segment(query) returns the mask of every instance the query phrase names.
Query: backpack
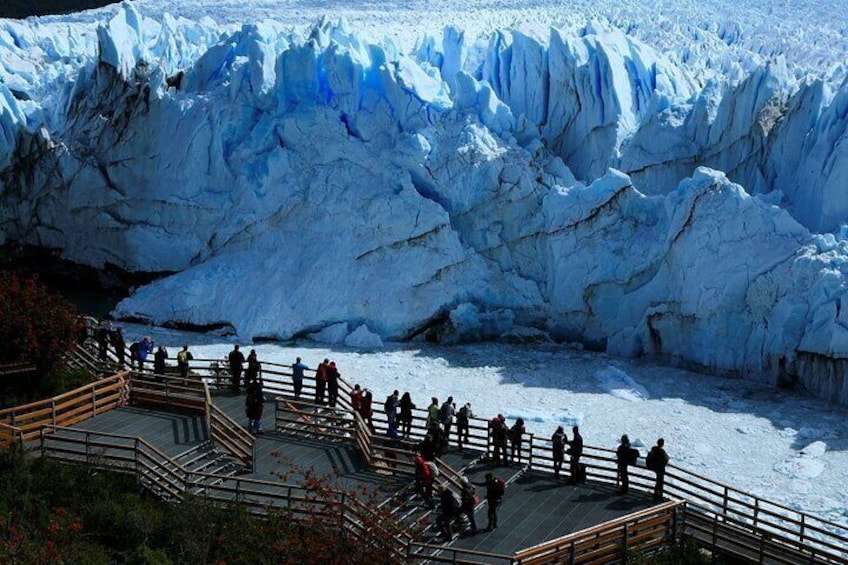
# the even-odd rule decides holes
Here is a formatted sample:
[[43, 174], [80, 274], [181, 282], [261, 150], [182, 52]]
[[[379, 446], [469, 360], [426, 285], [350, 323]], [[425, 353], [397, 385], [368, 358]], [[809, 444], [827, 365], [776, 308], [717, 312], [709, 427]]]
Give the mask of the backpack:
[[183, 364], [187, 363], [188, 359], [188, 353], [185, 351], [181, 350], [177, 355], [177, 359], [178, 363]]
[[646, 458], [646, 468], [650, 470], [655, 470], [656, 464], [656, 456], [653, 448], [648, 454]]
[[384, 411], [387, 415], [394, 412], [394, 408], [393, 395], [389, 395], [386, 399], [383, 407]]
[[429, 467], [431, 475], [434, 479], [439, 477], [439, 470], [437, 466], [434, 462], [430, 461], [428, 461], [424, 464]]
[[496, 498], [500, 498], [504, 496], [505, 492], [506, 484], [504, 480], [500, 478], [495, 478], [494, 481], [492, 491]]
[[135, 342], [130, 345], [129, 349], [130, 353], [133, 358], [136, 358], [139, 350], [140, 348], [140, 344], [139, 342]]
[[627, 461], [629, 465], [636, 465], [637, 461], [638, 461], [639, 453], [638, 449], [634, 448], [630, 448], [627, 453]]

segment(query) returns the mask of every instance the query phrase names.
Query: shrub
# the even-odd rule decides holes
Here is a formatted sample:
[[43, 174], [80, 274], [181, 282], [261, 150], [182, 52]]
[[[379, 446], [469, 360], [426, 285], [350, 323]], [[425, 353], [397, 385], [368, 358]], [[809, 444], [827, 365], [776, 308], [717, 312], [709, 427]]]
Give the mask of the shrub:
[[38, 370], [36, 376], [20, 384], [31, 398], [38, 392], [51, 395], [56, 390], [49, 390], [52, 383], [45, 378], [61, 372], [63, 355], [71, 349], [81, 330], [75, 307], [62, 297], [51, 292], [34, 278], [21, 277], [13, 273], [0, 271], [0, 362], [14, 362], [23, 361], [34, 364]]

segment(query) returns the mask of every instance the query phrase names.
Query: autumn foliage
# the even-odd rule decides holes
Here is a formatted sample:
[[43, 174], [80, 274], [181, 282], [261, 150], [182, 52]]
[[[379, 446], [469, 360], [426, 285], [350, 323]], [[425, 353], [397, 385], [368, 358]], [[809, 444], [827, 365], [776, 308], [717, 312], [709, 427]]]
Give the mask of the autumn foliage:
[[62, 297], [51, 292], [34, 278], [22, 277], [13, 273], [0, 271], [0, 363], [6, 363], [23, 361], [37, 366], [39, 378], [59, 370], [63, 356], [72, 346], [79, 332], [79, 324], [75, 307]]

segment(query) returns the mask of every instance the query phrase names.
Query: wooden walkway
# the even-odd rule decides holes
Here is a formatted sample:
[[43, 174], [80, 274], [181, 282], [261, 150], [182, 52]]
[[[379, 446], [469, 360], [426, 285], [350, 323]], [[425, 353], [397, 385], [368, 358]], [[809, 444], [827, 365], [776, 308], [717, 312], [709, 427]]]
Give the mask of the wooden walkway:
[[[482, 461], [474, 465], [466, 472], [472, 483], [483, 484], [485, 473], [490, 472], [510, 481], [499, 513], [499, 528], [490, 532], [484, 531], [487, 521], [485, 504], [478, 508], [476, 519], [480, 532], [473, 536], [466, 530], [452, 543], [457, 548], [506, 554], [579, 530], [650, 507], [650, 498], [636, 494], [618, 495], [611, 486], [590, 484], [573, 486], [554, 480], [550, 475], [532, 471], [526, 472], [519, 466], [496, 467]], [[275, 431], [269, 431], [257, 437], [254, 447], [254, 470], [239, 477], [296, 482], [308, 475], [327, 478], [335, 486], [349, 492], [377, 493], [384, 501], [394, 494], [406, 491], [413, 483], [408, 476], [391, 476], [372, 471], [355, 444], [299, 437]], [[133, 407], [121, 407], [78, 424], [77, 429], [142, 437], [167, 455], [175, 457], [208, 440], [202, 417]], [[213, 396], [213, 402], [237, 421], [245, 421], [243, 405], [245, 397], [226, 394]], [[443, 459], [461, 468], [475, 460], [481, 454], [452, 448]], [[263, 417], [263, 425], [266, 430], [273, 430], [275, 403], [267, 402]], [[426, 539], [441, 543], [432, 533]], [[486, 489], [477, 487], [481, 495]]]
[[[435, 515], [414, 491], [409, 445], [386, 439], [386, 416], [375, 406], [374, 427], [370, 433], [363, 418], [352, 410], [349, 385], [342, 380], [338, 406], [334, 411], [314, 401], [314, 379], [306, 380], [303, 399], [294, 401], [289, 367], [267, 363], [263, 370], [266, 401], [263, 423], [266, 433], [253, 437], [245, 431], [244, 397], [227, 393], [226, 374], [217, 360], [196, 360], [189, 378], [122, 371], [62, 395], [0, 412], [0, 447], [16, 442], [41, 446], [44, 455], [137, 474], [144, 485], [168, 500], [180, 501], [193, 494], [222, 502], [237, 501], [256, 513], [266, 513], [268, 505], [280, 505], [299, 513], [319, 502], [357, 535], [367, 535], [377, 515], [345, 493], [356, 492], [376, 501], [410, 529], [393, 536], [405, 553], [395, 555], [404, 562], [499, 563], [538, 565], [545, 563], [613, 563], [623, 560], [624, 550], [649, 552], [681, 536], [695, 540], [700, 546], [747, 562], [789, 565], [814, 564], [848, 564], [848, 533], [844, 527], [763, 499], [673, 465], [667, 470], [666, 491], [673, 500], [653, 505], [649, 498], [654, 475], [640, 466], [631, 467], [631, 495], [616, 493], [616, 464], [612, 450], [584, 445], [583, 459], [590, 479], [586, 485], [572, 486], [553, 478], [550, 440], [527, 433], [520, 455], [527, 464], [493, 468], [484, 456], [492, 451], [489, 422], [475, 417], [470, 423], [470, 439], [465, 452], [453, 448], [437, 460], [441, 481], [457, 493], [462, 474], [480, 486], [487, 471], [507, 480], [508, 488], [499, 512], [499, 528], [482, 532], [487, 522], [485, 502], [477, 508], [478, 535], [466, 531], [446, 545], [433, 531], [417, 527], [435, 521]], [[426, 432], [426, 411], [418, 408], [413, 415], [412, 440], [419, 441]], [[314, 499], [314, 479], [323, 477], [331, 492], [329, 499]], [[90, 369], [102, 365], [80, 348], [73, 361]]]

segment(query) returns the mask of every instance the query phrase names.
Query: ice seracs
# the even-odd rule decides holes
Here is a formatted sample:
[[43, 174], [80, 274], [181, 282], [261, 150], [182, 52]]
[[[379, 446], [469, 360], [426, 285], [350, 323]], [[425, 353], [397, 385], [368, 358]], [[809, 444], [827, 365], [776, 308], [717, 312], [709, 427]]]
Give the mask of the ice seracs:
[[[847, 214], [844, 116], [848, 87], [834, 79], [800, 77], [784, 54], [711, 62], [698, 66], [661, 52], [607, 20], [555, 27], [521, 24], [479, 37], [456, 26], [422, 40], [415, 49], [363, 36], [349, 24], [323, 20], [303, 31], [270, 21], [220, 27], [212, 20], [144, 16], [128, 2], [93, 29], [80, 24], [79, 42], [48, 39], [49, 25], [0, 21], [0, 198], [0, 239], [60, 249], [63, 257], [86, 264], [166, 275], [119, 304], [116, 315], [207, 327], [226, 326], [245, 339], [311, 336], [353, 346], [379, 347], [384, 340], [552, 339], [577, 341], [620, 355], [649, 355], [682, 361], [715, 371], [803, 385], [831, 400], [848, 401], [848, 383], [838, 359], [848, 356], [848, 336], [842, 311], [848, 242], [816, 231], [836, 229]], [[738, 29], [713, 30], [736, 42]]]

